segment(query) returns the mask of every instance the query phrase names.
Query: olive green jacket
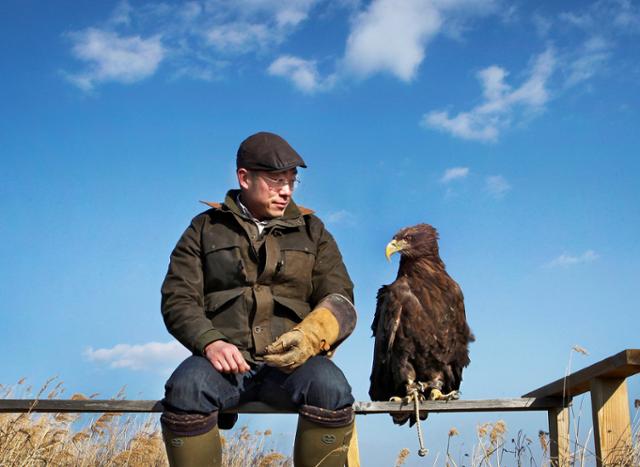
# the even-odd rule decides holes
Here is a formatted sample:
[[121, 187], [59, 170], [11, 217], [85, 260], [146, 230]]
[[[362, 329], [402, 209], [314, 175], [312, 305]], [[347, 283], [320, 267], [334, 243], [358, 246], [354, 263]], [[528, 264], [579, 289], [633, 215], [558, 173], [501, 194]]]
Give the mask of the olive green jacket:
[[302, 320], [321, 300], [333, 294], [346, 298], [348, 305], [339, 312], [340, 341], [347, 337], [355, 326], [355, 310], [349, 301], [353, 303], [353, 286], [334, 240], [323, 224], [311, 211], [298, 207], [291, 201], [283, 216], [270, 220], [260, 236], [254, 222], [244, 215], [236, 203], [238, 190], [231, 190], [227, 195], [224, 204], [206, 203], [213, 207], [195, 217], [178, 242], [171, 255], [168, 271], [163, 284], [161, 309], [166, 326], [171, 334], [194, 353], [201, 354], [208, 343], [223, 339], [237, 346], [245, 358], [254, 362], [260, 359], [265, 347]]

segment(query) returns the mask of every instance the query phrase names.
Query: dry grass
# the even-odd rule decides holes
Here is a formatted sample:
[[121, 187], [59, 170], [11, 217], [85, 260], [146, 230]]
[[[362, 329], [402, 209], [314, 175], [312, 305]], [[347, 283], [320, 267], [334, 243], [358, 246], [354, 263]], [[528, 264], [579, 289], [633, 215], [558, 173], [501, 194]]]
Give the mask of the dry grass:
[[[77, 467], [92, 466], [167, 466], [166, 453], [159, 428], [157, 415], [144, 417], [107, 413], [91, 418], [74, 414], [59, 413], [55, 414], [0, 414], [0, 466], [73, 466]], [[228, 467], [255, 466], [259, 467], [280, 466], [291, 466], [289, 457], [268, 448], [271, 431], [251, 433], [244, 427], [228, 437], [223, 437], [223, 465]], [[62, 385], [51, 379], [34, 397], [23, 379], [12, 387], [4, 388], [0, 385], [0, 398], [14, 398], [18, 392], [20, 398], [51, 399], [59, 397], [63, 391]], [[92, 398], [75, 393], [70, 399], [87, 399]], [[124, 398], [120, 392], [115, 398]]]
[[[437, 457], [433, 464], [448, 467], [468, 466], [473, 467], [525, 466], [546, 467], [551, 466], [549, 447], [549, 433], [545, 431], [539, 431], [537, 438], [537, 446], [535, 440], [525, 435], [520, 429], [514, 437], [508, 436], [508, 428], [503, 420], [481, 424], [476, 427], [477, 440], [471, 453], [466, 453], [456, 460], [450, 453], [452, 437], [459, 435], [457, 428], [452, 428], [449, 432], [445, 460], [439, 464]], [[579, 467], [596, 465], [596, 454], [590, 446], [592, 441], [592, 429], [587, 430], [583, 435], [577, 427], [573, 433], [569, 462], [565, 467]], [[626, 446], [621, 459], [615, 466], [640, 466], [640, 410], [640, 401], [635, 401], [635, 414], [631, 424], [632, 434], [632, 446]], [[407, 459], [409, 452], [405, 448], [402, 452], [402, 463]], [[579, 427], [579, 417], [571, 422]]]
[[[513, 436], [509, 436], [508, 428], [503, 419], [479, 424], [475, 430], [476, 441], [471, 452], [461, 452], [456, 459], [451, 453], [456, 443], [454, 438], [460, 435], [459, 430], [453, 427], [449, 430], [445, 455], [435, 454], [430, 462], [432, 466], [455, 467], [493, 467], [508, 466], [551, 467], [549, 433], [542, 430], [538, 432], [537, 439], [529, 437], [521, 429]], [[596, 454], [592, 447], [592, 429], [580, 432], [580, 419], [582, 414], [580, 402], [571, 421], [572, 431], [571, 450], [568, 463], [563, 467], [580, 467], [596, 465]], [[615, 464], [616, 467], [640, 467], [640, 400], [635, 399], [634, 404], [634, 416], [631, 423], [632, 437], [632, 446], [626, 446], [620, 461]], [[413, 453], [404, 447], [397, 456], [395, 466], [403, 465]], [[605, 462], [605, 466], [613, 465]]]
[[[157, 415], [143, 417], [107, 413], [91, 418], [74, 414], [0, 414], [0, 466], [167, 466], [166, 456], [159, 428]], [[549, 451], [550, 440], [547, 432], [541, 431], [532, 439], [520, 431], [510, 437], [505, 421], [499, 420], [481, 424], [476, 427], [476, 442], [471, 452], [462, 454], [457, 459], [450, 453], [460, 432], [454, 426], [449, 430], [445, 456], [436, 455], [433, 464], [448, 467], [550, 466]], [[231, 467], [258, 466], [292, 466], [292, 458], [271, 449], [271, 431], [251, 432], [246, 426], [223, 439], [223, 465]], [[569, 467], [581, 467], [595, 464], [595, 453], [590, 447], [593, 435], [591, 429], [584, 430], [581, 426], [582, 403], [572, 405], [572, 437]], [[8, 388], [0, 385], [0, 398], [58, 399], [64, 391], [61, 384], [51, 379], [34, 396], [23, 380]], [[633, 445], [629, 448], [622, 465], [640, 466], [640, 400], [636, 400], [632, 423]], [[398, 454], [395, 465], [400, 467], [412, 456], [408, 448], [404, 448]], [[74, 394], [70, 399], [87, 399], [97, 397]], [[120, 392], [115, 398], [124, 398]]]

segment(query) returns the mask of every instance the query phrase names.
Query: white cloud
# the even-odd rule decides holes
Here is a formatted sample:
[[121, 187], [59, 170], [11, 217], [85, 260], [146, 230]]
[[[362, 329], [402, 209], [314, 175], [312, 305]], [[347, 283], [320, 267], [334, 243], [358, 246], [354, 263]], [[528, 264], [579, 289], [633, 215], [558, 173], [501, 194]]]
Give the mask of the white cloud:
[[254, 17], [262, 14], [274, 19], [278, 27], [295, 26], [308, 18], [310, 12], [321, 0], [297, 0], [293, 1], [271, 0], [236, 0], [232, 1], [224, 0], [213, 0], [208, 3], [212, 10], [216, 10], [225, 9], [233, 11], [234, 14], [243, 14]]
[[454, 167], [452, 168], [446, 169], [443, 175], [440, 179], [441, 183], [447, 183], [454, 180], [459, 179], [466, 178], [469, 173], [469, 167]]
[[571, 255], [564, 253], [555, 258], [546, 264], [547, 267], [567, 267], [579, 264], [592, 262], [599, 258], [598, 254], [592, 250], [586, 250], [582, 255], [576, 256]]
[[186, 76], [198, 79], [212, 80], [219, 76], [222, 70], [229, 69], [228, 62], [240, 55], [255, 52], [263, 52], [283, 42], [308, 18], [311, 11], [321, 0], [298, 0], [294, 2], [285, 2], [278, 0], [201, 0], [178, 3], [153, 2], [132, 6], [125, 0], [117, 4], [110, 16], [102, 24], [80, 31], [65, 34], [72, 40], [72, 55], [84, 64], [84, 69], [78, 72], [64, 72], [65, 76], [74, 84], [85, 90], [90, 90], [105, 82], [133, 83], [154, 74], [162, 61], [174, 77]]
[[503, 176], [499, 175], [485, 177], [485, 183], [486, 189], [493, 197], [498, 198], [502, 198], [507, 192], [511, 190], [511, 186]]
[[271, 42], [278, 42], [279, 36], [264, 24], [253, 24], [241, 22], [235, 22], [211, 27], [205, 34], [207, 42], [212, 45], [221, 52], [230, 53], [242, 53], [258, 49], [265, 46]]
[[133, 83], [146, 78], [154, 73], [165, 56], [165, 51], [158, 35], [145, 39], [139, 36], [120, 36], [115, 33], [92, 28], [69, 34], [69, 36], [74, 43], [72, 50], [73, 56], [86, 63], [86, 69], [80, 73], [67, 75], [69, 80], [84, 90], [92, 90], [97, 83], [113, 81], [123, 83]]
[[568, 12], [564, 12], [559, 15], [559, 18], [564, 21], [573, 26], [581, 28], [587, 28], [592, 27], [593, 21], [590, 15], [582, 13]]
[[355, 74], [362, 77], [381, 71], [389, 72], [406, 82], [412, 79], [424, 57], [427, 43], [440, 29], [442, 25], [441, 14], [430, 1], [411, 0], [398, 2], [394, 0], [374, 0], [365, 11], [361, 12], [356, 19], [347, 41], [345, 60], [346, 67]]
[[[579, 45], [567, 48], [561, 61], [562, 70], [565, 77], [564, 86], [568, 88], [586, 81], [608, 70], [609, 60], [613, 56], [617, 44], [628, 43], [637, 39], [628, 36], [640, 34], [640, 4], [625, 0], [598, 0], [584, 6], [578, 10], [562, 12], [559, 16], [559, 23], [572, 32], [582, 33], [584, 36]], [[619, 68], [629, 59], [620, 56], [615, 66]]]
[[567, 75], [565, 86], [569, 87], [590, 79], [604, 68], [610, 55], [611, 44], [601, 36], [594, 36], [585, 41], [582, 47], [578, 50], [574, 59], [569, 61], [566, 67]]
[[301, 8], [294, 3], [289, 4], [289, 2], [277, 2], [278, 6], [285, 7], [276, 12], [276, 21], [279, 26], [295, 26], [307, 19], [309, 11], [314, 2], [309, 2]]
[[614, 24], [617, 26], [622, 28], [627, 31], [638, 32], [640, 31], [640, 6], [637, 2], [634, 4], [629, 0], [617, 0], [618, 9], [614, 12]]
[[547, 89], [547, 83], [556, 67], [556, 62], [554, 50], [550, 48], [536, 57], [525, 82], [515, 89], [505, 82], [508, 72], [499, 66], [491, 66], [478, 72], [477, 77], [481, 84], [483, 91], [483, 102], [469, 111], [461, 112], [454, 116], [449, 116], [449, 111], [432, 111], [424, 115], [421, 124], [426, 127], [444, 131], [463, 139], [491, 142], [497, 140], [501, 131], [511, 126], [515, 122], [542, 110], [549, 99], [549, 93]]
[[157, 372], [165, 374], [175, 368], [178, 363], [190, 355], [189, 351], [176, 341], [171, 341], [165, 343], [153, 342], [132, 345], [128, 344], [118, 344], [111, 348], [94, 349], [90, 347], [84, 351], [84, 356], [91, 361], [106, 364], [111, 368], [125, 368], [133, 370], [145, 370]]
[[534, 13], [532, 17], [532, 21], [537, 33], [541, 37], [547, 37], [551, 29], [552, 21], [548, 18], [538, 13]]
[[330, 212], [325, 218], [327, 223], [336, 224], [341, 224], [339, 223], [351, 225], [355, 222], [355, 218], [353, 214], [346, 210], [337, 210], [339, 211]]
[[320, 90], [325, 90], [331, 88], [334, 82], [334, 77], [330, 76], [326, 78], [322, 78], [318, 72], [316, 62], [311, 60], [305, 60], [298, 57], [287, 55], [281, 56], [271, 63], [267, 70], [270, 75], [283, 77], [291, 81], [299, 90], [310, 94]]
[[120, 24], [129, 26], [131, 22], [131, 15], [132, 9], [128, 1], [124, 0], [119, 2], [112, 13], [110, 18], [110, 22], [115, 25], [119, 25]]
[[633, 2], [629, 0], [599, 0], [589, 4], [580, 11], [570, 11], [561, 13], [559, 17], [561, 20], [574, 27], [581, 29], [590, 34], [602, 34], [606, 32], [612, 35], [627, 34], [635, 34], [640, 33], [640, 6], [637, 2]]
[[461, 29], [461, 22], [465, 17], [485, 14], [493, 10], [494, 4], [493, 0], [373, 0], [364, 11], [360, 12], [355, 18], [347, 41], [344, 59], [344, 67], [347, 72], [361, 78], [380, 72], [387, 72], [406, 82], [413, 79], [426, 54], [426, 48], [431, 40], [449, 23], [453, 25], [450, 29], [456, 31]]

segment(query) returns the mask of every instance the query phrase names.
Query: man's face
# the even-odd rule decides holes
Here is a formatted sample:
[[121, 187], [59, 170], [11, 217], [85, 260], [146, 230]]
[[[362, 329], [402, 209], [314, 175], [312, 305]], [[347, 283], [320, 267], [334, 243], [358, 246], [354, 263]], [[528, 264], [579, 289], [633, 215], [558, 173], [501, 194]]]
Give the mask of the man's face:
[[242, 201], [256, 219], [263, 220], [282, 216], [291, 199], [292, 193], [295, 187], [295, 183], [297, 170], [293, 169], [277, 172], [269, 172], [249, 170], [242, 168], [237, 171], [238, 180], [242, 191]]

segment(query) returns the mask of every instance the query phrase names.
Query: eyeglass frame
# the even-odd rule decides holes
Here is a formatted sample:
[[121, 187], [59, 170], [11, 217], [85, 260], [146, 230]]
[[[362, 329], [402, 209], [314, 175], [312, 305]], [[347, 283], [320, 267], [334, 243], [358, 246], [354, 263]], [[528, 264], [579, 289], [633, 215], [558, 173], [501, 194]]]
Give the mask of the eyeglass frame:
[[268, 175], [268, 172], [252, 170], [249, 170], [249, 172], [256, 175], [263, 179], [268, 186], [270, 190], [275, 191], [281, 190], [286, 184], [293, 191], [300, 185], [301, 181], [298, 177], [296, 172], [292, 180], [290, 180], [283, 176], [274, 179], [274, 178]]

